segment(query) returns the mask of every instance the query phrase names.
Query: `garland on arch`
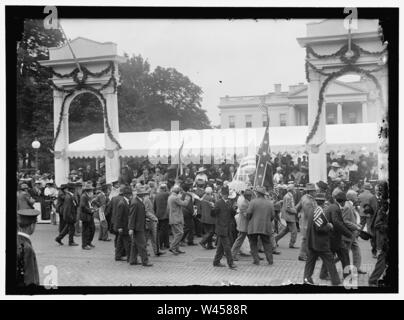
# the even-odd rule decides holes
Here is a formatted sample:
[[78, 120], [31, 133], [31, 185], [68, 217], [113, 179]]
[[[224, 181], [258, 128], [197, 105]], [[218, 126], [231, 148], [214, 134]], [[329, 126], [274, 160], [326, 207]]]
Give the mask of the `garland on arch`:
[[[117, 82], [115, 76], [115, 64], [111, 61], [108, 67], [98, 72], [92, 72], [84, 66], [80, 66], [83, 75], [80, 80], [79, 75], [80, 70], [76, 68], [69, 73], [65, 74], [61, 74], [54, 71], [53, 68], [38, 65], [50, 73], [48, 74], [61, 78], [72, 78], [76, 84], [74, 88], [70, 89], [66, 89], [58, 86], [50, 79], [48, 81], [48, 85], [55, 90], [66, 94], [64, 97], [62, 104], [55, 136], [53, 142], [53, 149], [55, 145], [60, 133], [66, 101], [77, 91], [86, 90], [93, 93], [100, 99], [102, 106], [104, 122], [108, 136], [117, 146], [118, 150], [122, 148], [120, 144], [114, 136], [108, 121], [107, 104], [106, 100], [102, 92], [103, 90], [112, 85], [115, 93], [117, 89]], [[101, 77], [109, 73], [112, 73], [108, 81], [98, 89], [91, 86], [86, 83], [88, 76], [96, 78]]]
[[[332, 54], [324, 55], [318, 55], [310, 46], [306, 47], [306, 64], [305, 62], [306, 78], [308, 82], [310, 82], [309, 73], [309, 69], [310, 69], [326, 77], [322, 84], [319, 92], [318, 107], [316, 117], [312, 127], [306, 139], [306, 143], [307, 145], [317, 132], [323, 105], [325, 91], [329, 82], [347, 73], [354, 72], [369, 78], [374, 82], [380, 94], [381, 101], [383, 101], [381, 86], [378, 80], [372, 73], [382, 70], [385, 66], [385, 64], [371, 70], [367, 70], [359, 67], [354, 64], [361, 54], [381, 55], [388, 51], [386, 45], [383, 50], [378, 52], [372, 52], [365, 50], [358, 46], [352, 43], [351, 47], [352, 53], [347, 54], [349, 50], [348, 45], [342, 46], [339, 50]], [[326, 59], [334, 57], [339, 57], [341, 61], [345, 63], [343, 67], [337, 71], [328, 73], [316, 67], [308, 61], [310, 55], [311, 55], [319, 59]], [[380, 135], [385, 134], [386, 129], [382, 127]]]

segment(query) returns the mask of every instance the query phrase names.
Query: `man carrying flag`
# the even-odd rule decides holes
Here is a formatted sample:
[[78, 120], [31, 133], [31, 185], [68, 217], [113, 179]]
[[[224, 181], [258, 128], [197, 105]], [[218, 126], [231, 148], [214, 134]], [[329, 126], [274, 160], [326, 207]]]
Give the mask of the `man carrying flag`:
[[267, 122], [266, 120], [266, 128], [263, 139], [260, 146], [257, 156], [256, 163], [257, 164], [255, 177], [254, 182], [254, 187], [261, 186], [265, 187], [267, 190], [273, 187], [273, 182], [272, 165], [270, 161], [269, 131], [269, 118], [268, 111], [267, 107], [264, 102], [265, 98], [263, 97], [261, 100], [260, 108], [266, 113]]
[[323, 261], [323, 263], [326, 267], [331, 277], [332, 285], [338, 285], [341, 283], [334, 261], [334, 256], [330, 248], [330, 233], [333, 228], [333, 226], [327, 219], [322, 208], [326, 199], [324, 193], [318, 193], [315, 198], [317, 206], [314, 210], [309, 213], [308, 218], [306, 239], [307, 237], [307, 259], [304, 271], [304, 283], [309, 284], [314, 284], [312, 278], [317, 258], [320, 257]]

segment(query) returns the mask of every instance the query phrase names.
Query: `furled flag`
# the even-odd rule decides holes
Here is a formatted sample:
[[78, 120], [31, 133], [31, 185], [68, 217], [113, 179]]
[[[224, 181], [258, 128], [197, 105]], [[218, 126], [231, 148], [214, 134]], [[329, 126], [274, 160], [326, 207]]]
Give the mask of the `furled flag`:
[[319, 206], [318, 205], [314, 212], [313, 221], [314, 222], [316, 226], [320, 228], [324, 223], [324, 222], [328, 222], [321, 207]]
[[183, 140], [181, 145], [179, 149], [178, 156], [178, 164], [176, 176], [176, 179], [183, 174], [183, 170], [182, 161], [181, 157], [184, 144], [184, 140]]
[[269, 188], [273, 188], [273, 182], [272, 165], [270, 161], [270, 156], [269, 133], [269, 118], [267, 106], [265, 104], [264, 99], [266, 98], [262, 97], [259, 107], [261, 110], [265, 111], [267, 119], [266, 124], [266, 128], [263, 139], [260, 146], [256, 159], [256, 172], [254, 182], [254, 186], [263, 186]]

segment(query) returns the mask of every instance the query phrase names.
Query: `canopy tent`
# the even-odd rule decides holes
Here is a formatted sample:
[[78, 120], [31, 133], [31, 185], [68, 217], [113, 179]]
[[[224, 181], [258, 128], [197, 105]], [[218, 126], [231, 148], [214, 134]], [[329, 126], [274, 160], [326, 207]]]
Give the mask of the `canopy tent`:
[[[183, 143], [181, 160], [186, 163], [195, 162], [199, 163], [200, 157], [207, 158], [210, 164], [211, 155], [215, 160], [234, 159], [234, 154], [237, 160], [256, 153], [264, 135], [265, 128], [232, 128], [230, 129], [208, 129], [198, 130], [164, 131], [136, 132], [120, 133], [118, 138], [122, 147], [119, 151], [120, 157], [149, 157], [149, 160], [160, 161], [166, 164], [169, 156], [178, 157], [179, 150]], [[326, 142], [327, 152], [342, 152], [346, 153], [366, 147], [368, 151], [376, 151], [377, 143], [377, 123], [361, 123], [359, 124], [326, 125]], [[288, 126], [286, 127], [271, 127], [269, 131], [271, 152], [276, 153], [280, 152], [301, 153], [306, 151], [305, 139], [308, 131], [308, 126]], [[108, 153], [105, 149], [105, 133], [96, 133], [70, 144], [66, 153], [69, 158], [84, 158], [103, 157]]]

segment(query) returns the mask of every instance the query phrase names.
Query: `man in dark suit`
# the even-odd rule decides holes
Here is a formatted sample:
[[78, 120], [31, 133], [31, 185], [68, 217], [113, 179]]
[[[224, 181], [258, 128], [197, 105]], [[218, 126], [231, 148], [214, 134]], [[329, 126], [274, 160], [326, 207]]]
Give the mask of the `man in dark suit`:
[[[114, 231], [116, 232], [117, 236], [115, 252], [115, 261], [129, 261], [130, 245], [130, 240], [128, 227], [129, 223], [129, 209], [130, 201], [132, 197], [132, 191], [130, 187], [126, 186], [122, 188], [120, 192], [123, 195], [119, 197], [116, 204], [116, 216], [114, 220]], [[126, 259], [122, 254], [124, 251], [127, 255]]]
[[307, 230], [306, 235], [307, 257], [304, 272], [304, 282], [310, 284], [314, 284], [312, 277], [317, 259], [320, 257], [331, 276], [332, 285], [339, 285], [341, 281], [338, 275], [334, 262], [334, 255], [331, 251], [330, 246], [330, 233], [333, 227], [333, 226], [327, 219], [324, 214], [323, 209], [324, 203], [326, 199], [325, 197], [325, 193], [320, 193], [315, 196], [316, 206], [314, 209], [307, 212], [307, 224], [306, 226]]
[[77, 207], [77, 203], [72, 192], [74, 191], [75, 185], [71, 183], [63, 185], [61, 188], [64, 193], [64, 199], [63, 204], [60, 210], [60, 215], [63, 216], [64, 226], [60, 233], [56, 238], [55, 241], [61, 245], [63, 245], [62, 239], [68, 234], [69, 236], [69, 246], [77, 246], [78, 244], [74, 242], [74, 238], [76, 217]]
[[167, 190], [167, 185], [162, 183], [159, 191], [156, 195], [154, 201], [154, 210], [156, 215], [158, 219], [158, 239], [160, 248], [164, 248], [168, 249], [170, 247], [169, 240], [169, 228], [168, 205], [168, 201], [169, 193]]
[[138, 187], [135, 191], [136, 195], [132, 200], [130, 206], [130, 214], [128, 227], [129, 229], [129, 235], [131, 238], [131, 245], [129, 263], [132, 265], [137, 265], [137, 256], [140, 255], [142, 261], [142, 265], [148, 267], [153, 266], [149, 262], [146, 247], [146, 237], [145, 233], [146, 223], [146, 213], [145, 206], [143, 202], [143, 197], [150, 193], [143, 187]]
[[91, 202], [93, 195], [93, 188], [91, 184], [86, 184], [83, 188], [83, 192], [80, 198], [80, 203], [79, 207], [80, 213], [80, 219], [82, 222], [82, 249], [89, 250], [95, 247], [92, 243], [93, 238], [95, 233], [95, 226], [94, 219], [93, 215], [96, 209], [91, 206]]
[[38, 285], [40, 280], [36, 256], [31, 241], [30, 236], [34, 233], [36, 224], [37, 217], [40, 213], [39, 211], [32, 209], [23, 209], [17, 211], [17, 226], [18, 230], [17, 237], [17, 259], [16, 282], [19, 287]]
[[[337, 255], [341, 262], [343, 270], [344, 279], [349, 273], [345, 268], [350, 265], [349, 252], [343, 243], [342, 238], [342, 234], [348, 238], [352, 238], [352, 233], [350, 229], [345, 225], [343, 220], [342, 211], [346, 201], [346, 196], [344, 192], [340, 192], [335, 195], [335, 203], [328, 206], [325, 212], [325, 215], [327, 219], [333, 226], [330, 236], [330, 248], [332, 253]], [[328, 276], [327, 268], [323, 262], [323, 264], [320, 273], [320, 279], [327, 280]]]
[[233, 205], [233, 201], [228, 199], [229, 195], [229, 191], [228, 187], [222, 187], [221, 192], [221, 198], [216, 202], [211, 214], [216, 218], [215, 228], [217, 237], [218, 237], [216, 254], [214, 258], [213, 265], [216, 267], [225, 267], [220, 261], [225, 253], [227, 262], [230, 269], [235, 269], [236, 267], [233, 261], [233, 257], [231, 252], [230, 231], [231, 233], [230, 227], [234, 218], [236, 212]]
[[[67, 186], [67, 184], [61, 184], [60, 188], [59, 189], [57, 198], [55, 211], [58, 213], [59, 217], [59, 228], [58, 226], [59, 234], [63, 230], [65, 226], [65, 222], [63, 218], [63, 206], [65, 194], [63, 190], [65, 190]], [[77, 213], [76, 211], [76, 215], [77, 217]]]

